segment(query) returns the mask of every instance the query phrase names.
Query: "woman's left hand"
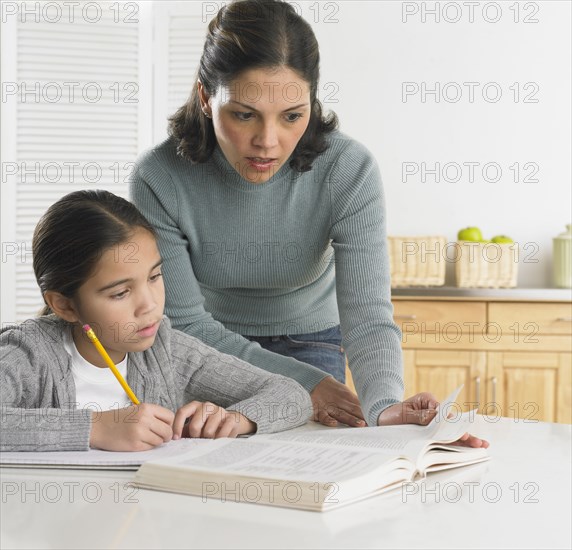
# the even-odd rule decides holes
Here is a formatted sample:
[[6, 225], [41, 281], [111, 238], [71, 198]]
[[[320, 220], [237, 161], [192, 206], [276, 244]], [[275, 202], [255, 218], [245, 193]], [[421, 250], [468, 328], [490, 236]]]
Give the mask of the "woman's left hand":
[[[378, 426], [405, 424], [411, 424], [426, 425], [430, 423], [436, 415], [437, 411], [438, 402], [432, 394], [428, 392], [423, 392], [413, 396], [402, 402], [392, 405], [384, 410], [378, 417]], [[466, 433], [462, 437], [452, 444], [477, 448], [489, 448], [489, 442]]]

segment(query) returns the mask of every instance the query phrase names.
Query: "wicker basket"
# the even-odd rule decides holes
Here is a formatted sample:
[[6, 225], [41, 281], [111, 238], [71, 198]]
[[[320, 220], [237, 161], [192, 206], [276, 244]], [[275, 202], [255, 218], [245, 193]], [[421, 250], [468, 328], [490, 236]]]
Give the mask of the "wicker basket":
[[446, 241], [445, 236], [388, 236], [388, 242], [391, 276], [391, 288], [415, 286], [444, 286], [446, 264], [444, 254], [444, 248]]
[[463, 241], [457, 243], [459, 248], [455, 263], [456, 281], [458, 287], [503, 288], [513, 288], [517, 286], [518, 263], [518, 243], [506, 244], [470, 242]]

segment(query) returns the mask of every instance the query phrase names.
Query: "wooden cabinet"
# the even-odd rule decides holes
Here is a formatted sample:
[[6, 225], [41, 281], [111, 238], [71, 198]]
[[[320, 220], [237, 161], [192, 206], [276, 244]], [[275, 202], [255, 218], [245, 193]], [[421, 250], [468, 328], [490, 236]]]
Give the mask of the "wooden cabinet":
[[572, 422], [572, 304], [568, 302], [556, 303], [445, 300], [394, 299], [394, 319], [402, 329], [402, 343], [404, 359], [405, 396], [409, 397], [421, 391], [431, 391], [440, 400], [463, 382], [464, 388], [457, 401], [465, 411], [478, 405], [478, 412], [495, 417], [499, 416], [553, 422]]
[[460, 385], [464, 386], [456, 401], [463, 411], [474, 409], [482, 402], [484, 381], [486, 377], [486, 352], [457, 350], [439, 350], [403, 349], [404, 367], [405, 397], [409, 397], [419, 392], [430, 391], [439, 399], [443, 399], [454, 389]]
[[549, 422], [571, 422], [571, 353], [523, 352], [488, 352], [487, 371], [487, 396], [490, 400], [490, 404], [483, 407], [483, 414], [497, 414], [495, 403], [504, 408], [501, 415], [517, 418], [537, 419]]

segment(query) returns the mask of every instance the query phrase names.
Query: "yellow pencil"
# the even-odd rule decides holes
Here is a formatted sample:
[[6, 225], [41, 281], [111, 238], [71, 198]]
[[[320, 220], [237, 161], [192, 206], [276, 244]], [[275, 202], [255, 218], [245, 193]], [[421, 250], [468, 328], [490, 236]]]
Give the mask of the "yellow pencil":
[[133, 403], [136, 405], [141, 404], [133, 392], [123, 377], [117, 369], [115, 365], [98, 339], [96, 335], [89, 325], [85, 324], [83, 328], [91, 342], [93, 343], [99, 353], [113, 373]]

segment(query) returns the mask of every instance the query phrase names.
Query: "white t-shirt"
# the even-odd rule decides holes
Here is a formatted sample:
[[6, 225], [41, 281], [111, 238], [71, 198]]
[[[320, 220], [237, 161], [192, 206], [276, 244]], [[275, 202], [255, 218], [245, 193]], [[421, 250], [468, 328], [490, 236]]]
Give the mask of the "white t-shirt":
[[[70, 330], [65, 333], [63, 344], [65, 349], [72, 358], [72, 372], [76, 389], [76, 400], [78, 409], [90, 409], [96, 411], [104, 411], [126, 407], [132, 405], [131, 401], [109, 368], [101, 368], [91, 364], [80, 355], [75, 344]], [[127, 377], [127, 367], [128, 353], [124, 360], [115, 365], [125, 380]]]

